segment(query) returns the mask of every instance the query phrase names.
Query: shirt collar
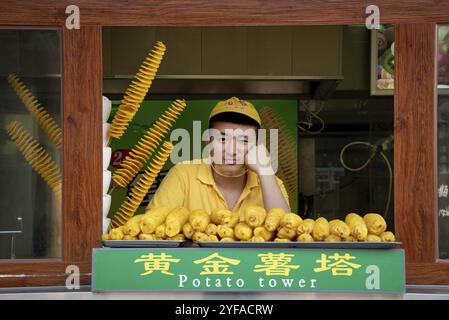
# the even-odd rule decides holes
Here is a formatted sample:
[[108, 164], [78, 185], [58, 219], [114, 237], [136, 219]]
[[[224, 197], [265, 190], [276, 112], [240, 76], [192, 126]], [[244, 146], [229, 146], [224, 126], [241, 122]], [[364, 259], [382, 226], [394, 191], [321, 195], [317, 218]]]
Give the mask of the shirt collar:
[[[211, 164], [205, 163], [207, 162], [201, 161], [199, 169], [197, 175], [197, 179], [203, 183], [210, 185], [215, 186], [215, 182], [212, 173], [212, 169], [210, 165]], [[258, 175], [254, 172], [250, 170], [248, 170], [247, 175], [247, 182], [245, 188], [251, 189], [259, 186], [259, 182]]]

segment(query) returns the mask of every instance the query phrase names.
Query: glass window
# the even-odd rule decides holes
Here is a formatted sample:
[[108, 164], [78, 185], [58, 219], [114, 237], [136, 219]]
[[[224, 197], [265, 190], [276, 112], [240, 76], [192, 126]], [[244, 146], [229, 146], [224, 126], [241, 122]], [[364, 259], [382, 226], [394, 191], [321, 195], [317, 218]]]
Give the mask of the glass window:
[[13, 30], [0, 28], [0, 121], [2, 128], [0, 136], [0, 175], [1, 179], [0, 190], [0, 259], [28, 259], [61, 257], [62, 230], [61, 197], [62, 178], [61, 161], [62, 132], [61, 123], [60, 32], [56, 30], [30, 29]]
[[[373, 32], [361, 26], [345, 26], [343, 30], [343, 55], [342, 62], [344, 79], [337, 82], [334, 87], [322, 82], [317, 86], [313, 99], [304, 99], [300, 101], [299, 124], [299, 153], [298, 157], [299, 173], [299, 207], [304, 216], [314, 218], [322, 216], [328, 219], [344, 219], [348, 213], [357, 213], [361, 215], [368, 213], [378, 213], [384, 217], [387, 223], [387, 230], [394, 232], [394, 190], [393, 185], [394, 167], [393, 153], [394, 103], [392, 88], [385, 88], [384, 92], [370, 90], [369, 79], [378, 79], [378, 66], [376, 61], [371, 63], [377, 67], [369, 69], [368, 62], [374, 58], [380, 57], [394, 45], [394, 26], [385, 26], [383, 30], [386, 41], [383, 45], [382, 54], [378, 49], [379, 43], [373, 40]], [[387, 77], [393, 79], [393, 73]]]
[[449, 198], [448, 194], [449, 180], [449, 89], [449, 25], [442, 25], [438, 27], [437, 35], [438, 39], [437, 44], [437, 58], [438, 96], [438, 184], [437, 188], [438, 196], [438, 215], [439, 237], [439, 257], [442, 259], [449, 259]]
[[363, 99], [348, 98], [330, 99], [323, 101], [312, 100], [300, 102], [300, 113], [299, 159], [300, 197], [303, 201], [300, 207], [304, 211], [304, 216], [314, 218], [321, 216], [331, 219], [344, 219], [347, 214], [353, 212], [363, 215], [367, 213], [378, 213], [385, 217], [389, 231], [394, 231], [393, 156], [393, 99], [389, 96]]

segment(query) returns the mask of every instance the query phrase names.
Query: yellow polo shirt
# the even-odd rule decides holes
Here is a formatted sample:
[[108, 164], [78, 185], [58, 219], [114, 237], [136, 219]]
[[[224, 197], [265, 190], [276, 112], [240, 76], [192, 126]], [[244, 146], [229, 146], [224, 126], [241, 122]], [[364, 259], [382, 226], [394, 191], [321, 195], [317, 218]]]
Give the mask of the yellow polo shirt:
[[[234, 208], [227, 208], [227, 204], [222, 194], [216, 185], [212, 174], [212, 170], [211, 166], [203, 161], [196, 163], [192, 161], [188, 161], [177, 164], [171, 168], [161, 183], [147, 208], [150, 209], [162, 206], [167, 206], [171, 208], [182, 206], [186, 208], [190, 211], [197, 209], [202, 209], [206, 211], [210, 214], [214, 209], [221, 208], [236, 211], [242, 218], [244, 208], [251, 205], [264, 206], [262, 191], [259, 178], [257, 174], [250, 170], [247, 173], [247, 182], [237, 203]], [[279, 186], [288, 204], [289, 202], [288, 195], [282, 180], [276, 177]]]

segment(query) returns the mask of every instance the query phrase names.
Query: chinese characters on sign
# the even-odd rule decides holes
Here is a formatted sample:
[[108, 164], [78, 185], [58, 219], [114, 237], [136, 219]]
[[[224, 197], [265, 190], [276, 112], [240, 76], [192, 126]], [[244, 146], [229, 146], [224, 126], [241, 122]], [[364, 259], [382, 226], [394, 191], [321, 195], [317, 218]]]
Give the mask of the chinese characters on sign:
[[305, 292], [338, 291], [403, 293], [405, 289], [404, 249], [377, 250], [333, 249], [243, 249], [170, 248], [138, 249], [120, 249], [102, 248], [94, 249], [93, 260], [92, 287], [94, 292], [116, 291], [213, 291], [298, 291]]
[[261, 258], [263, 265], [256, 265], [254, 271], [255, 272], [265, 272], [266, 276], [278, 275], [289, 276], [291, 269], [297, 269], [301, 267], [298, 265], [289, 265], [292, 260], [293, 254], [286, 254], [284, 253], [274, 254], [270, 252], [266, 254], [261, 254], [257, 255]]
[[[258, 254], [262, 264], [254, 265], [253, 273], [265, 273], [266, 276], [289, 276], [291, 270], [298, 270], [301, 265], [291, 264], [295, 254], [277, 253], [269, 252]], [[361, 265], [353, 262], [357, 258], [347, 253], [341, 255], [337, 252], [332, 255], [321, 254], [321, 259], [315, 260], [319, 267], [313, 269], [315, 273], [331, 270], [332, 276], [352, 276], [354, 269], [359, 269]], [[231, 271], [231, 266], [236, 266], [240, 264], [240, 260], [230, 258], [222, 256], [216, 252], [206, 257], [193, 261], [194, 264], [201, 265], [202, 270], [199, 275], [233, 275], [235, 271]], [[178, 263], [181, 261], [166, 253], [156, 254], [151, 253], [142, 256], [133, 263], [144, 263], [145, 272], [141, 273], [141, 276], [146, 276], [151, 274], [156, 271], [169, 276], [175, 275], [170, 271], [171, 263]]]
[[[329, 261], [326, 254], [321, 254], [321, 260], [316, 260], [316, 262], [321, 264], [321, 267], [313, 269], [316, 272], [321, 272], [331, 270], [333, 276], [352, 276], [353, 272], [353, 269], [357, 269], [361, 267], [361, 265], [350, 262], [346, 260], [356, 259], [355, 257], [351, 256], [347, 253], [341, 256], [337, 252], [333, 255], [329, 256]], [[332, 261], [337, 261], [333, 263], [329, 263]]]
[[171, 275], [175, 275], [169, 271], [171, 264], [169, 263], [176, 263], [180, 262], [180, 259], [173, 259], [173, 257], [164, 253], [157, 255], [151, 253], [147, 255], [142, 255], [140, 258], [135, 260], [134, 263], [144, 262], [144, 267], [146, 272], [142, 273], [141, 276], [151, 275], [154, 271], [158, 271], [163, 274], [173, 276]]
[[196, 264], [205, 264], [201, 267], [206, 271], [201, 271], [200, 275], [231, 275], [235, 272], [228, 271], [230, 266], [228, 265], [236, 265], [240, 264], [240, 260], [231, 259], [220, 256], [217, 252], [205, 258], [193, 262]]

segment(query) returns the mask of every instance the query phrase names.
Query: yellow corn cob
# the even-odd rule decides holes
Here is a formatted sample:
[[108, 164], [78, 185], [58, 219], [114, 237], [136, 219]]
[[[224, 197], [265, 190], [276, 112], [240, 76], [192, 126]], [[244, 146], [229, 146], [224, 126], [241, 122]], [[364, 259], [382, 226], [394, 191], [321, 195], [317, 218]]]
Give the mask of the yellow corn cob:
[[47, 136], [52, 143], [54, 143], [57, 149], [61, 151], [62, 139], [62, 130], [54, 119], [45, 109], [33, 95], [30, 91], [21, 81], [18, 76], [14, 74], [10, 74], [7, 79], [9, 83], [16, 93], [19, 98], [28, 110], [36, 120], [38, 125]]
[[8, 124], [6, 128], [9, 137], [16, 145], [23, 155], [26, 160], [32, 167], [45, 181], [55, 194], [58, 200], [61, 200], [62, 176], [60, 170], [51, 157], [41, 145], [33, 138], [31, 134], [24, 129], [19, 122], [13, 121]]
[[166, 48], [162, 42], [158, 41], [146, 58], [140, 67], [138, 72], [133, 80], [126, 90], [125, 95], [113, 119], [110, 131], [110, 137], [118, 139], [123, 135], [127, 127], [137, 112], [151, 85], [164, 55]]

